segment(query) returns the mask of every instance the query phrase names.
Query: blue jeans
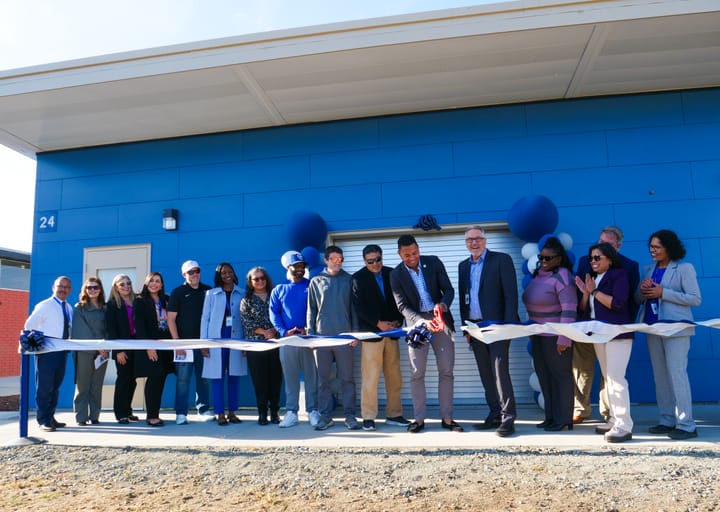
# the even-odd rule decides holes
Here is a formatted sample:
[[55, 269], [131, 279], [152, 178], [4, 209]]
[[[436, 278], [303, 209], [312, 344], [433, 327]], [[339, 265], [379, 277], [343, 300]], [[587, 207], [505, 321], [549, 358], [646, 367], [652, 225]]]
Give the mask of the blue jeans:
[[222, 348], [221, 378], [217, 379], [210, 379], [212, 387], [214, 412], [217, 414], [224, 414], [225, 410], [225, 383], [227, 380], [227, 394], [228, 412], [234, 412], [239, 407], [239, 376], [229, 375], [229, 359], [230, 349]]
[[175, 363], [176, 384], [175, 405], [176, 414], [188, 415], [188, 408], [190, 383], [193, 373], [195, 375], [196, 389], [196, 398], [195, 402], [198, 413], [201, 414], [209, 410], [209, 395], [207, 379], [202, 379], [203, 361], [203, 357], [199, 349], [195, 349], [193, 355], [194, 359], [192, 363]]

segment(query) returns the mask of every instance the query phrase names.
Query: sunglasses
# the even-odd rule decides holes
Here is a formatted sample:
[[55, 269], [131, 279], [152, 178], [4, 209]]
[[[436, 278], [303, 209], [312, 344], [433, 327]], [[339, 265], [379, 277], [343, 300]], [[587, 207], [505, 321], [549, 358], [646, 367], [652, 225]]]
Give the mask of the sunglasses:
[[131, 283], [129, 282], [120, 282], [116, 284], [118, 285], [116, 286], [123, 286], [123, 287], [127, 286], [131, 286]]
[[200, 274], [200, 269], [192, 269], [187, 272], [188, 275], [193, 275]]
[[86, 288], [86, 290], [99, 290], [100, 288], [100, 286], [96, 285], [87, 285]]
[[542, 262], [548, 262], [552, 260], [558, 256], [558, 255], [547, 256], [539, 255], [538, 256], [538, 260]]
[[366, 260], [366, 263], [370, 265], [373, 265], [371, 264], [382, 262], [382, 257], [378, 257], [373, 259], [371, 258]]
[[590, 256], [589, 259], [590, 261], [599, 262], [602, 258], [604, 256], [596, 255], [592, 255], [594, 256]]
[[261, 281], [265, 281], [267, 280], [266, 277], [262, 276], [263, 277], [254, 277], [250, 279], [255, 282]]
[[331, 257], [327, 260], [333, 263], [337, 263], [342, 262], [344, 261], [344, 257]]

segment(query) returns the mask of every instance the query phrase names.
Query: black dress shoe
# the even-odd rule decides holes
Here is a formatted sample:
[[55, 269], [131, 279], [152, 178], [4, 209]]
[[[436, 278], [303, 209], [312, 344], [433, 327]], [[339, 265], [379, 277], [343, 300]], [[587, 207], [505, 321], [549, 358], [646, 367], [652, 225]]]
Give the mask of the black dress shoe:
[[57, 420], [53, 418], [51, 422], [51, 423], [56, 429], [66, 427], [66, 423], [62, 422], [58, 422]]
[[648, 429], [648, 432], [652, 434], [668, 434], [675, 429], [674, 427], [658, 424]]
[[569, 430], [573, 430], [573, 423], [571, 422], [572, 423], [560, 424], [553, 424], [545, 427], [544, 430], [550, 432], [558, 432], [563, 430], [566, 428]]
[[554, 421], [547, 419], [542, 422], [537, 424], [536, 423], [536, 428], [543, 429], [554, 424]]
[[89, 424], [89, 420], [84, 420], [86, 421], [81, 421], [77, 422], [77, 426], [87, 426]]
[[121, 424], [129, 424], [130, 422], [129, 418], [120, 418], [119, 420], [118, 418], [118, 423]]
[[152, 427], [160, 427], [164, 426], [164, 421], [160, 419], [156, 422], [153, 423], [148, 420], [147, 419], [147, 424]]
[[407, 431], [411, 433], [418, 433], [425, 429], [425, 423], [419, 423], [415, 421], [414, 421], [407, 427]]
[[667, 434], [671, 439], [678, 440], [686, 440], [694, 438], [698, 436], [696, 428], [692, 431], [688, 431], [676, 428]]
[[500, 437], [506, 437], [510, 436], [515, 433], [514, 422], [509, 421], [502, 424], [498, 427], [496, 431], [496, 435]]
[[472, 429], [479, 430], [487, 430], [496, 429], [501, 426], [501, 421], [498, 419], [488, 419], [481, 423], [474, 424]]
[[126, 418], [130, 421], [136, 422], [139, 421], [139, 417], [135, 415], [131, 414]]
[[91, 424], [96, 425], [100, 423], [100, 421], [96, 419], [92, 419], [94, 420], [90, 420]]
[[464, 432], [464, 430], [462, 426], [461, 426], [453, 420], [452, 419], [450, 423], [445, 423], [445, 421], [441, 419], [441, 424], [442, 428], [450, 430], [454, 432]]
[[56, 429], [56, 427], [51, 424], [44, 424], [39, 426], [40, 429], [46, 432], [54, 432]]
[[269, 424], [269, 422], [267, 416], [262, 416], [262, 415], [258, 417], [258, 424], [262, 426], [265, 426]]

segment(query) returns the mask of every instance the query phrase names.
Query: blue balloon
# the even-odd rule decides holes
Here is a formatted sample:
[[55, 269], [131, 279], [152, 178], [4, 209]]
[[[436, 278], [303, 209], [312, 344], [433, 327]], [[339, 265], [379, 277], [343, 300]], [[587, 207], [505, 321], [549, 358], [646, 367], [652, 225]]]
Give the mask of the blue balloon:
[[540, 238], [538, 242], [538, 247], [541, 251], [543, 247], [549, 238], [557, 238], [555, 234], [553, 233], [549, 233], [545, 234]]
[[317, 265], [317, 266], [310, 268], [309, 269], [309, 277], [311, 278], [317, 275], [323, 271], [325, 266], [321, 265]]
[[526, 260], [522, 263], [521, 269], [524, 275], [530, 275], [531, 273], [529, 269], [527, 263], [529, 262]]
[[324, 219], [318, 213], [306, 211], [301, 211], [293, 214], [287, 225], [287, 230], [290, 248], [300, 251], [304, 247], [313, 247], [317, 248], [324, 247], [327, 235], [327, 225]]
[[527, 242], [537, 242], [543, 234], [553, 232], [556, 228], [558, 223], [559, 215], [556, 207], [552, 201], [546, 197], [541, 195], [529, 195], [518, 200], [509, 210], [507, 219], [510, 230], [515, 236]]
[[309, 246], [302, 249], [301, 253], [305, 262], [308, 268], [312, 268], [318, 266], [322, 261], [319, 251], [314, 247]]

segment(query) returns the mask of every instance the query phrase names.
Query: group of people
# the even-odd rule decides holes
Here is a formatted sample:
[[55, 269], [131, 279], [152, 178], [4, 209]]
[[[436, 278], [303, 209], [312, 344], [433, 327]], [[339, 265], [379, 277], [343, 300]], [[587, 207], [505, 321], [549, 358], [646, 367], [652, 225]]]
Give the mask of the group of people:
[[[113, 404], [116, 420], [122, 424], [139, 421], [131, 409], [137, 378], [145, 377], [146, 424], [161, 427], [160, 405], [167, 374], [176, 373], [175, 408], [177, 425], [187, 424], [192, 376], [196, 384], [195, 406], [201, 418], [222, 425], [241, 422], [237, 415], [240, 375], [251, 374], [260, 424], [287, 428], [299, 424], [300, 388], [304, 379], [306, 410], [311, 427], [321, 431], [333, 426], [335, 375], [346, 429], [374, 431], [378, 417], [378, 382], [382, 371], [386, 389], [385, 424], [423, 432], [427, 415], [425, 377], [430, 349], [436, 357], [441, 427], [457, 433], [465, 429], [453, 419], [454, 320], [450, 310], [456, 292], [439, 257], [422, 255], [413, 235], [401, 235], [396, 243], [402, 262], [393, 269], [384, 265], [382, 249], [373, 243], [363, 248], [364, 267], [351, 275], [343, 269], [343, 250], [334, 244], [324, 249], [325, 270], [308, 280], [307, 265], [301, 253], [289, 250], [281, 259], [288, 280], [275, 286], [264, 267], [252, 267], [246, 274], [244, 290], [230, 262], [216, 265], [213, 288], [201, 282], [201, 266], [192, 259], [182, 264], [183, 284], [166, 294], [162, 275], [151, 271], [137, 296], [127, 274], [114, 277], [107, 302], [101, 280], [92, 276], [83, 283], [78, 304], [71, 310], [66, 300], [72, 288], [69, 277], [56, 278], [51, 297], [37, 304], [24, 326], [62, 339], [242, 339], [260, 342], [295, 335], [333, 336], [348, 332], [379, 332], [390, 336], [315, 348], [281, 345], [279, 349], [245, 352], [222, 347], [191, 350], [112, 350], [117, 370]], [[540, 249], [538, 266], [522, 297], [531, 320], [541, 323], [593, 319], [616, 324], [631, 323], [640, 307], [639, 321], [691, 320], [690, 308], [701, 301], [693, 265], [681, 261], [686, 252], [676, 234], [665, 229], [651, 235], [648, 246], [654, 263], [645, 268], [640, 282], [638, 264], [618, 254], [623, 233], [612, 225], [602, 230], [599, 240], [579, 262], [577, 276], [560, 240], [550, 236]], [[600, 407], [607, 421], [595, 429], [610, 443], [632, 439], [628, 386], [625, 375], [634, 336], [629, 332], [606, 344], [583, 344], [556, 335], [532, 335], [532, 357], [545, 402], [545, 420], [537, 426], [551, 432], [570, 428], [590, 417], [590, 390], [596, 356], [604, 378]], [[484, 229], [474, 225], [464, 232], [469, 257], [458, 264], [458, 285], [461, 322], [519, 322], [516, 272], [510, 255], [488, 250]], [[670, 337], [648, 335], [661, 419], [650, 431], [683, 440], [696, 436], [686, 365], [692, 328]], [[500, 437], [515, 433], [516, 407], [509, 367], [510, 339], [487, 344], [466, 334], [477, 364], [489, 410], [486, 420], [472, 426], [478, 430], [493, 430]], [[74, 406], [77, 425], [98, 424], [107, 351], [74, 351], [76, 389]], [[47, 432], [65, 426], [54, 418], [59, 388], [64, 376], [67, 352], [61, 351], [36, 355], [37, 423]], [[398, 328], [404, 325], [429, 331], [431, 342], [408, 344], [413, 419], [405, 419], [400, 397], [402, 385]], [[353, 354], [359, 343], [361, 352], [361, 396], [358, 422]], [[280, 393], [285, 382], [285, 416], [280, 418]]]

